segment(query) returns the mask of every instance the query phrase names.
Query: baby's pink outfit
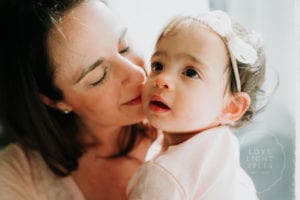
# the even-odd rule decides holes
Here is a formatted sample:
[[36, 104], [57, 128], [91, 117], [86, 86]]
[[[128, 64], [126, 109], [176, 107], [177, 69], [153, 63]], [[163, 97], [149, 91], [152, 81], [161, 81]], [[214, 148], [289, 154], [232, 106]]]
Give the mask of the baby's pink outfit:
[[[210, 129], [196, 135], [184, 142], [175, 146], [171, 146], [165, 151], [161, 153], [154, 153], [151, 160], [142, 165], [138, 171], [134, 175], [128, 184], [127, 191], [128, 198], [131, 200], [141, 199], [146, 200], [236, 200], [258, 200], [255, 187], [251, 179], [241, 167], [240, 164], [239, 144], [236, 136], [232, 133], [228, 127], [224, 126]], [[159, 138], [150, 149], [149, 153], [153, 155], [153, 150], [158, 152], [162, 138]]]

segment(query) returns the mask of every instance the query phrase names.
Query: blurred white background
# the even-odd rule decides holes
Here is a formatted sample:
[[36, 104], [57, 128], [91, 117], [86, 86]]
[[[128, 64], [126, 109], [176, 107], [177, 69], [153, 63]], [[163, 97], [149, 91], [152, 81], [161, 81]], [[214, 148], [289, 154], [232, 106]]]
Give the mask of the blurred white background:
[[[299, 127], [300, 119], [300, 109], [299, 105], [300, 97], [300, 19], [299, 21], [300, 15], [300, 0], [297, 0], [295, 4], [296, 4], [295, 8], [296, 18], [296, 23], [297, 43], [297, 98], [296, 102], [298, 102], [296, 108], [297, 106], [296, 113], [297, 111], [296, 117], [297, 115], [296, 122], [296, 129], [298, 134], [300, 129], [300, 125]], [[296, 161], [296, 195], [297, 199], [300, 199], [300, 138], [297, 133], [296, 136]]]
[[[295, 9], [299, 14], [300, 10], [300, 5], [299, 0], [182, 0], [110, 0], [111, 7], [119, 16], [122, 21], [128, 26], [131, 36], [136, 43], [140, 51], [144, 54], [147, 61], [151, 53], [156, 38], [159, 32], [169, 19], [174, 15], [189, 12], [199, 12], [211, 9], [220, 9], [228, 12], [231, 16], [239, 21], [247, 27], [251, 28], [261, 33], [264, 39], [267, 59], [267, 66], [272, 68], [279, 73], [280, 84], [269, 105], [263, 113], [258, 115], [254, 120], [253, 124], [243, 128], [237, 133], [241, 143], [241, 161], [242, 165], [252, 177], [256, 185], [261, 200], [291, 200], [295, 199], [294, 177], [295, 175], [295, 153], [296, 99], [296, 74], [300, 72], [296, 68], [299, 55], [296, 50], [297, 44]], [[298, 21], [297, 29], [299, 32], [300, 26]], [[297, 185], [297, 191], [300, 191], [300, 187]], [[298, 37], [298, 47], [300, 41]]]
[[146, 59], [150, 57], [155, 40], [158, 35], [160, 31], [167, 22], [171, 17], [177, 14], [184, 13], [190, 13], [209, 10], [209, 4], [208, 0], [109, 0], [110, 4], [115, 12], [124, 23], [129, 27], [130, 35], [134, 40], [139, 48], [140, 51], [145, 55]]

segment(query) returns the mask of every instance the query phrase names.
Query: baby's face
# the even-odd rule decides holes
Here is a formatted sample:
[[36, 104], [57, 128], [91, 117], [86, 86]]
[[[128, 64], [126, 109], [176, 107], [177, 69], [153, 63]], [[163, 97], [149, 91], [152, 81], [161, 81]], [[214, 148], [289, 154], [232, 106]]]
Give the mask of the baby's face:
[[151, 60], [151, 73], [143, 89], [143, 107], [150, 122], [154, 126], [167, 132], [186, 132], [200, 130], [219, 124], [222, 114], [227, 102], [228, 91], [227, 87], [228, 75], [227, 68], [229, 61], [227, 50], [221, 38], [215, 33], [209, 29], [202, 26], [193, 27], [183, 27], [175, 33], [170, 33], [161, 38], [158, 42]]

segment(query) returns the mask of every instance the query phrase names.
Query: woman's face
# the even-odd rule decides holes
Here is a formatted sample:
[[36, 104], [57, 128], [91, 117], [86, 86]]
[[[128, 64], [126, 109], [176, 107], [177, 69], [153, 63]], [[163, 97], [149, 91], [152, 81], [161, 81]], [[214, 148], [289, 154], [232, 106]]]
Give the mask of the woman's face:
[[62, 90], [64, 97], [63, 101], [56, 103], [56, 107], [61, 110], [68, 109], [76, 113], [81, 119], [85, 126], [90, 128], [102, 126], [118, 126], [129, 125], [141, 121], [144, 117], [141, 102], [141, 96], [142, 86], [145, 80], [144, 65], [143, 60], [131, 49], [127, 39], [126, 30], [121, 24], [119, 24], [107, 6], [97, 0], [89, 0], [85, 1], [65, 15], [60, 23], [54, 28], [50, 32], [48, 39], [49, 51], [50, 57], [55, 67], [55, 84]]

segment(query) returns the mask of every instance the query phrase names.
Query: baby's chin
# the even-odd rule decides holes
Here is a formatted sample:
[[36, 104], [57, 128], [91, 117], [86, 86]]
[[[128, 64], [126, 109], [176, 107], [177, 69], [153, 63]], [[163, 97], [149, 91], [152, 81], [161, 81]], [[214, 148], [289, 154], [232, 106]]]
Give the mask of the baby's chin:
[[175, 134], [188, 134], [186, 135], [192, 134], [196, 134], [201, 132], [207, 129], [215, 127], [216, 126], [195, 126], [189, 125], [185, 123], [182, 124], [178, 123], [175, 122], [175, 123], [168, 124], [158, 120], [152, 120], [154, 121], [149, 120], [150, 124], [154, 127], [162, 131], [164, 133], [177, 135]]
[[187, 133], [191, 131], [192, 130], [188, 130], [185, 128], [179, 127], [173, 124], [170, 125], [168, 124], [157, 121], [149, 120], [150, 124], [154, 127], [166, 133], [179, 134], [181, 134], [187, 132]]

